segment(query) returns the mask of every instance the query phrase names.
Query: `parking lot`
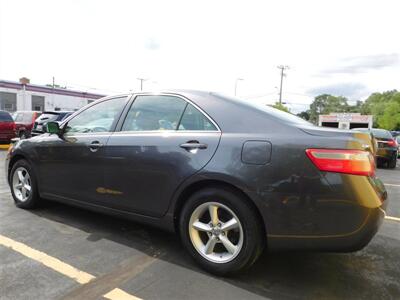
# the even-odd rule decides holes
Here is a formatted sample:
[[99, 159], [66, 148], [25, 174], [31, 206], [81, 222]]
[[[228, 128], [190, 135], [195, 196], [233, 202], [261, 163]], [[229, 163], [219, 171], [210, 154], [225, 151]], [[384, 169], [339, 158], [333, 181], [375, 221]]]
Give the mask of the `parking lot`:
[[[220, 278], [210, 275], [199, 269], [184, 250], [176, 236], [142, 225], [108, 216], [55, 203], [49, 203], [42, 208], [31, 211], [19, 209], [14, 206], [4, 175], [0, 176], [0, 299], [167, 299], [254, 299], [261, 298], [284, 299], [326, 298], [331, 299], [347, 298], [356, 299], [400, 299], [400, 166], [395, 169], [379, 169], [378, 174], [386, 185], [390, 200], [386, 219], [380, 231], [366, 248], [356, 253], [343, 254], [294, 252], [276, 253], [265, 252], [255, 266], [239, 276], [232, 278]], [[4, 160], [5, 152], [1, 151], [0, 160]]]

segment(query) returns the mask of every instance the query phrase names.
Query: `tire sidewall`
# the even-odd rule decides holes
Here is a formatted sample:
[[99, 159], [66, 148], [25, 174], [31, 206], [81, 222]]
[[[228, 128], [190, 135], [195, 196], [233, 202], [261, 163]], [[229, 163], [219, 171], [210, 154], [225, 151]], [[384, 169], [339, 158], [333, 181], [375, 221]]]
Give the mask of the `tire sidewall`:
[[[253, 209], [247, 204], [247, 200], [238, 196], [230, 190], [218, 188], [208, 188], [197, 192], [192, 195], [183, 209], [181, 215], [179, 227], [182, 242], [191, 255], [203, 268], [212, 273], [219, 275], [227, 275], [235, 273], [240, 270], [245, 268], [254, 262], [259, 253], [263, 243], [261, 232], [261, 227], [255, 214]], [[215, 202], [220, 203], [226, 206], [234, 212], [238, 218], [242, 226], [243, 232], [243, 243], [242, 248], [237, 256], [231, 261], [224, 263], [216, 263], [209, 261], [205, 258], [196, 250], [191, 241], [189, 233], [189, 221], [192, 213], [198, 206], [207, 202]]]
[[[36, 178], [31, 166], [26, 160], [22, 159], [16, 162], [13, 166], [10, 173], [9, 179], [9, 183], [11, 191], [12, 196], [14, 200], [16, 206], [22, 208], [32, 208], [36, 206], [38, 201], [38, 197], [37, 184]], [[30, 177], [31, 183], [32, 192], [30, 194], [27, 200], [22, 202], [23, 201], [18, 200], [14, 193], [14, 189], [12, 185], [13, 177], [16, 170], [16, 169], [20, 167], [22, 167], [26, 169]]]

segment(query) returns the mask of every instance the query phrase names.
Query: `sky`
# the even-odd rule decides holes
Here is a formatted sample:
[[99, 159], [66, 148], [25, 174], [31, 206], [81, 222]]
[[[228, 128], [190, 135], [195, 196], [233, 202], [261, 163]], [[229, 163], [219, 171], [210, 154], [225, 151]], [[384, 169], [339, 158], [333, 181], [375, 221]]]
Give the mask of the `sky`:
[[365, 100], [371, 93], [400, 88], [400, 45], [398, 16], [400, 1], [337, 0], [333, 1], [251, 1], [222, 1], [215, 0], [187, 1], [82, 0], [32, 1], [0, 0], [0, 79], [17, 81], [21, 76], [27, 76], [34, 84], [50, 84], [54, 75], [56, 84], [75, 89], [110, 94], [140, 90], [139, 78], [145, 78], [144, 90], [158, 90], [172, 88], [207, 90], [233, 95], [237, 84], [237, 96], [255, 102], [271, 104], [278, 100], [280, 77], [279, 65], [289, 66], [283, 81], [283, 100], [294, 113], [306, 109], [316, 95], [323, 93], [346, 96], [352, 101]]

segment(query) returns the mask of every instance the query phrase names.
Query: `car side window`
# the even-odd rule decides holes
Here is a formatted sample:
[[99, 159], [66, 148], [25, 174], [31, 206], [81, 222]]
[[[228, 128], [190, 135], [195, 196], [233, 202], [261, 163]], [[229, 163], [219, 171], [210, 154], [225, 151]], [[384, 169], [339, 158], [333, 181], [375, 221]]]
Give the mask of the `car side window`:
[[92, 106], [82, 112], [69, 121], [65, 130], [66, 134], [83, 133], [106, 132], [110, 132], [113, 124], [118, 115], [126, 102], [126, 97], [120, 97], [118, 98], [110, 99], [99, 103]]
[[201, 131], [217, 131], [217, 129], [213, 123], [200, 111], [192, 105], [188, 104], [182, 117], [178, 130], [182, 130]]
[[137, 96], [134, 101], [126, 117], [123, 125], [121, 131], [148, 131], [171, 130], [176, 130], [181, 117], [187, 103], [183, 99], [174, 96], [152, 95], [147, 95], [143, 96]]

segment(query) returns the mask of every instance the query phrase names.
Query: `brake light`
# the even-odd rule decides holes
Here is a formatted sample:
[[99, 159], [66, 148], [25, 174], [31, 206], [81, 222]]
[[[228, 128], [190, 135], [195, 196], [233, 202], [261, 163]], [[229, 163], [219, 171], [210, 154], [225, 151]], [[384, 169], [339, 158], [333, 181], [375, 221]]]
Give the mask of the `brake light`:
[[387, 143], [388, 146], [393, 147], [397, 147], [398, 145], [396, 141], [397, 140], [389, 140]]
[[374, 158], [370, 152], [358, 150], [350, 150], [342, 149], [344, 150], [334, 149], [307, 149], [306, 152], [307, 155], [317, 168], [321, 171], [343, 173], [356, 175], [369, 176], [373, 176], [375, 172], [375, 163]]

